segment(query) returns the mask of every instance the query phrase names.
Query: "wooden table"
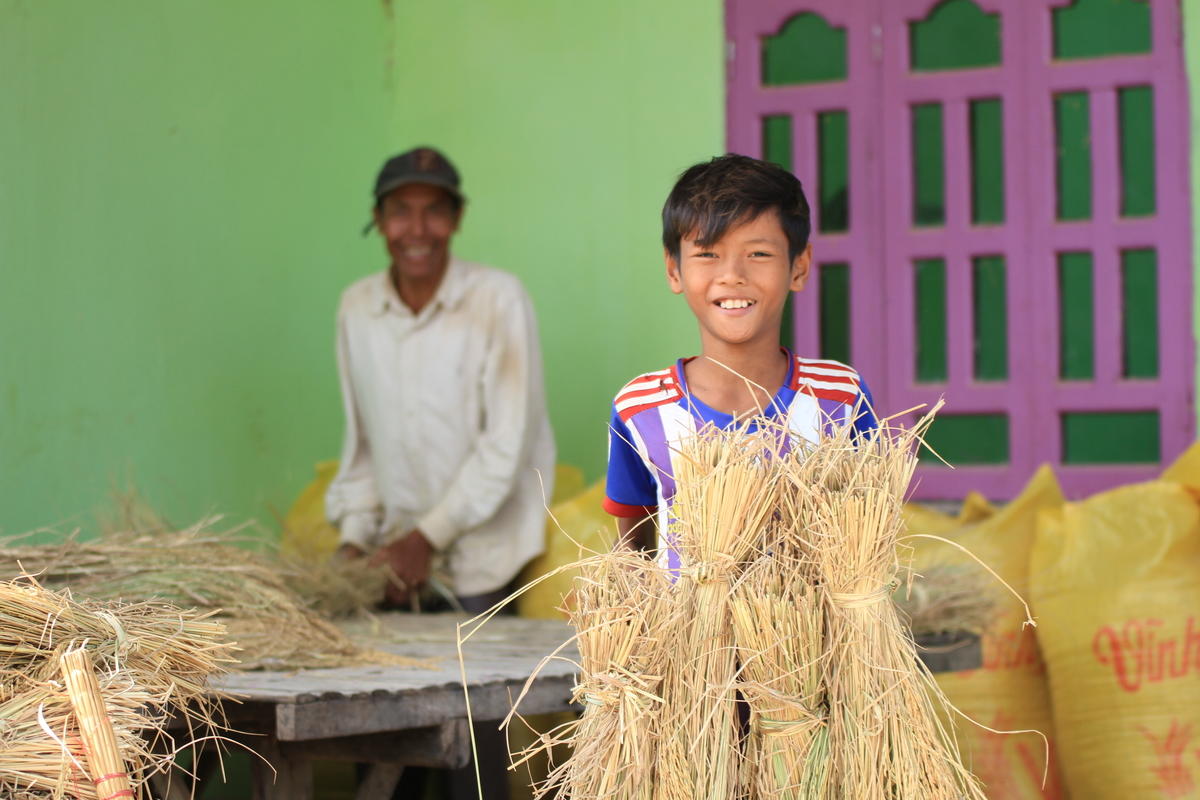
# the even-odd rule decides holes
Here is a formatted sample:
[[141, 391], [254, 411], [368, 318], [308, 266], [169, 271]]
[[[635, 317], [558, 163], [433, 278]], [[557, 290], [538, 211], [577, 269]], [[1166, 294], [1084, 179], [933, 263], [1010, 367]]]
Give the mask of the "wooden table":
[[[254, 794], [260, 800], [310, 800], [312, 796], [311, 760], [347, 760], [371, 765], [356, 795], [361, 800], [388, 799], [405, 766], [458, 767], [469, 763], [470, 744], [456, 643], [456, 625], [467, 617], [449, 614], [386, 614], [371, 622], [343, 626], [355, 639], [387, 652], [431, 661], [426, 667], [366, 666], [284, 672], [243, 672], [222, 677], [214, 687], [241, 698], [242, 704], [226, 703], [232, 727], [251, 735], [242, 739], [267, 762], [254, 759]], [[463, 648], [473, 718], [478, 722], [504, 718], [539, 662], [571, 636], [570, 626], [561, 621], [495, 617], [468, 641]], [[575, 667], [562, 659], [548, 662], [519, 706], [523, 715], [569, 710]], [[562, 655], [574, 659], [577, 652], [572, 644]]]

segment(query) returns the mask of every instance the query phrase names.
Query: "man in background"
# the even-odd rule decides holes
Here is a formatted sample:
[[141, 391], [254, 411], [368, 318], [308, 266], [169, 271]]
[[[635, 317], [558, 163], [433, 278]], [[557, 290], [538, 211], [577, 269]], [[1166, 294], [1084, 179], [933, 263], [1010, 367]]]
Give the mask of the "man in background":
[[[465, 203], [457, 171], [441, 152], [423, 146], [387, 160], [375, 181], [373, 224], [383, 238], [390, 261], [388, 268], [355, 282], [343, 293], [337, 319], [337, 356], [346, 423], [340, 468], [325, 497], [329, 519], [340, 531], [339, 555], [369, 558], [390, 567], [400, 581], [387, 589], [387, 605], [405, 607], [429, 580], [435, 559], [442, 564], [449, 588], [462, 610], [478, 614], [506, 596], [520, 568], [543, 549], [545, 501], [552, 491], [555, 451], [545, 405], [541, 357], [532, 303], [516, 276], [453, 256], [450, 244], [462, 221]], [[498, 753], [479, 752], [486, 798], [505, 796], [503, 741], [497, 738]], [[452, 797], [476, 797], [473, 769], [451, 778]]]

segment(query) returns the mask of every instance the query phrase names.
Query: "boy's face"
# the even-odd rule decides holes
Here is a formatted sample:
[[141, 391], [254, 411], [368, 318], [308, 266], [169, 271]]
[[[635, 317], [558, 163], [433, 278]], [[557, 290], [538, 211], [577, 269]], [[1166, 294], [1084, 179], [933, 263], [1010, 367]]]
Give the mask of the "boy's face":
[[400, 187], [385, 196], [374, 213], [376, 225], [385, 242], [393, 264], [402, 278], [419, 281], [440, 277], [448, 262], [450, 239], [458, 229], [461, 213], [448, 193], [439, 187], [425, 184], [409, 184]]
[[679, 261], [666, 252], [667, 279], [673, 292], [683, 294], [700, 324], [703, 344], [714, 341], [732, 345], [760, 343], [769, 338], [778, 347], [782, 313], [789, 293], [803, 289], [808, 276], [811, 258], [811, 244], [794, 259], [789, 259], [787, 239], [775, 211], [771, 210], [730, 227], [720, 240], [707, 247], [701, 247], [688, 235], [681, 240]]

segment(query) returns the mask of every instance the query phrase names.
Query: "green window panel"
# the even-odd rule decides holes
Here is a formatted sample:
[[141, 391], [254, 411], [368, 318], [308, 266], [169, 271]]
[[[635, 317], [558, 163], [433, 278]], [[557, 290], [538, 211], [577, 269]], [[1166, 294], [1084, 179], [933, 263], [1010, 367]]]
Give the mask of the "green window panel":
[[818, 174], [818, 195], [820, 231], [825, 232], [846, 232], [849, 228], [848, 154], [848, 117], [846, 111], [828, 111], [817, 116], [819, 161]]
[[832, 359], [847, 363], [851, 362], [850, 325], [850, 299], [849, 266], [845, 263], [826, 263], [819, 267], [819, 329], [821, 358]]
[[977, 225], [1002, 224], [1005, 220], [1003, 121], [1003, 105], [999, 98], [972, 100], [970, 106], [971, 183], [972, 199], [972, 222]]
[[909, 24], [910, 48], [910, 69], [914, 71], [932, 71], [985, 67], [1001, 64], [1001, 39], [999, 14], [987, 14], [971, 0], [947, 0], [934, 8], [925, 20]]
[[762, 123], [762, 149], [764, 160], [774, 163], [788, 171], [792, 171], [792, 117], [788, 115], [763, 116]]
[[1006, 265], [1003, 256], [986, 256], [973, 259], [974, 374], [976, 379], [982, 381], [1002, 381], [1008, 379], [1007, 339]]
[[1059, 376], [1065, 380], [1091, 380], [1094, 376], [1094, 319], [1093, 260], [1090, 252], [1059, 253], [1058, 262], [1059, 312], [1060, 328], [1059, 355]]
[[1077, 0], [1070, 6], [1053, 10], [1053, 54], [1056, 59], [1082, 59], [1125, 54], [1149, 53], [1152, 47], [1150, 9], [1147, 0]]
[[1122, 279], [1123, 363], [1123, 375], [1127, 378], [1155, 378], [1159, 375], [1158, 354], [1158, 303], [1157, 256], [1154, 249], [1124, 250], [1121, 255]]
[[916, 349], [915, 360], [916, 381], [922, 383], [941, 382], [947, 380], [947, 345], [946, 340], [947, 320], [946, 273], [945, 260], [939, 259], [921, 259], [915, 262]]
[[1152, 216], [1155, 212], [1155, 151], [1153, 90], [1150, 86], [1123, 87], [1118, 92], [1121, 188], [1121, 215], [1128, 217]]
[[1060, 220], [1081, 220], [1090, 219], [1092, 215], [1091, 141], [1090, 126], [1090, 102], [1087, 92], [1068, 92], [1055, 96], [1056, 173], [1057, 215]]
[[913, 165], [913, 224], [918, 227], [942, 226], [945, 219], [944, 158], [942, 112], [942, 105], [938, 103], [913, 105], [912, 111]]
[[846, 45], [846, 29], [832, 27], [819, 15], [812, 13], [801, 13], [789, 19], [776, 35], [764, 37], [762, 47], [762, 68], [763, 84], [767, 86], [793, 85], [845, 80], [847, 76]]
[[1123, 464], [1156, 463], [1160, 461], [1159, 413], [1155, 411], [1134, 412], [1087, 412], [1065, 413], [1061, 415], [1063, 463], [1075, 465], [1090, 464]]
[[933, 422], [925, 437], [926, 444], [937, 454], [922, 452], [921, 459], [926, 466], [939, 465], [938, 456], [953, 466], [1007, 464], [1010, 458], [1009, 433], [1009, 420], [1006, 414], [941, 414]]

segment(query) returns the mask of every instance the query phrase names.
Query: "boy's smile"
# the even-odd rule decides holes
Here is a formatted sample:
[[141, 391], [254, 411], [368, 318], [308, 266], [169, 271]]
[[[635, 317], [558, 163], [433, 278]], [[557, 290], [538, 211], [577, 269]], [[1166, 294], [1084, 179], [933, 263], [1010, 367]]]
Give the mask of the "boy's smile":
[[808, 275], [812, 249], [808, 248], [794, 259], [789, 258], [789, 243], [776, 211], [770, 210], [753, 218], [731, 226], [719, 240], [704, 247], [691, 236], [682, 237], [678, 262], [668, 251], [666, 255], [668, 281], [674, 293], [683, 294], [701, 326], [702, 344], [706, 352], [713, 348], [771, 343], [772, 348], [778, 348], [780, 322], [789, 292], [802, 290]]

